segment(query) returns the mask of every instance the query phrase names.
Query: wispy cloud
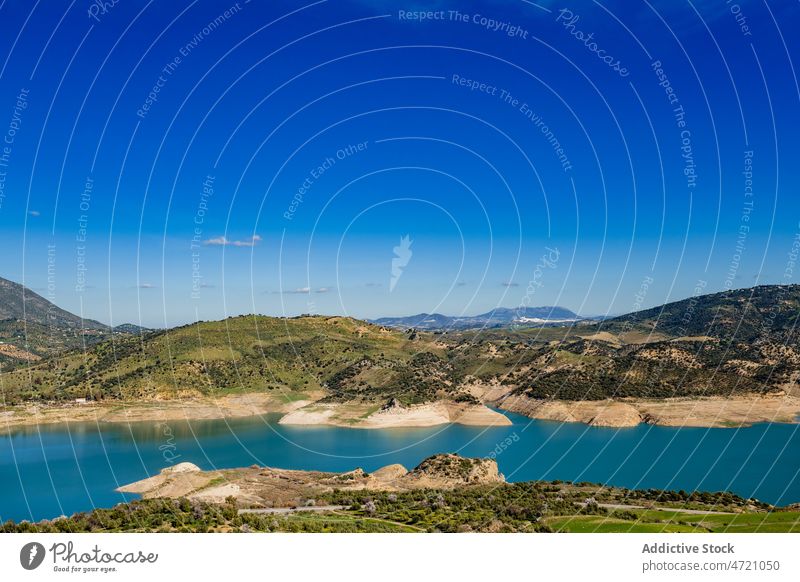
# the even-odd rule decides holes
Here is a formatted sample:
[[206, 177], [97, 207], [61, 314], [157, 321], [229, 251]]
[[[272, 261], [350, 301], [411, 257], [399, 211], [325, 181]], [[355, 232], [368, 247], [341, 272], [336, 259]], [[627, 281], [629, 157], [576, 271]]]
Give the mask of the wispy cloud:
[[519, 285], [518, 283], [511, 281], [508, 281], [501, 283], [502, 286], [507, 287], [518, 287]]
[[39, 211], [35, 210], [31, 210], [27, 213], [31, 216], [34, 217], [39, 217], [41, 213]]
[[154, 284], [150, 283], [142, 283], [137, 286], [140, 289], [155, 289], [156, 287]]
[[318, 294], [322, 294], [330, 292], [335, 288], [333, 287], [321, 287], [317, 288], [305, 287], [298, 287], [298, 288], [282, 290], [280, 291], [266, 291], [263, 293], [277, 294], [300, 295], [307, 295], [313, 293]]
[[260, 235], [254, 235], [250, 238], [241, 240], [231, 240], [224, 236], [215, 237], [204, 241], [204, 245], [215, 246], [223, 246], [246, 247], [253, 247], [263, 239]]

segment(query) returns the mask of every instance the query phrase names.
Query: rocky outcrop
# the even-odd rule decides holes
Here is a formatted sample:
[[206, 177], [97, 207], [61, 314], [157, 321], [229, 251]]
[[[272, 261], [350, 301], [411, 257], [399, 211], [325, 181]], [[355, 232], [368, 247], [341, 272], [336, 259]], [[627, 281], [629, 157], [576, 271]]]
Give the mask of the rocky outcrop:
[[506, 482], [503, 475], [499, 473], [496, 461], [489, 459], [466, 458], [453, 454], [438, 454], [426, 459], [402, 479], [405, 486], [439, 488], [451, 488], [468, 485], [493, 484]]
[[143, 495], [144, 498], [157, 497], [181, 497], [189, 494], [208, 485], [211, 481], [220, 476], [218, 472], [203, 472], [198, 466], [188, 462], [184, 462], [162, 469], [159, 474], [131, 484], [120, 487], [116, 491]]
[[400, 482], [398, 481], [408, 474], [408, 470], [401, 464], [392, 464], [379, 469], [370, 474], [370, 476], [375, 482], [390, 485]]

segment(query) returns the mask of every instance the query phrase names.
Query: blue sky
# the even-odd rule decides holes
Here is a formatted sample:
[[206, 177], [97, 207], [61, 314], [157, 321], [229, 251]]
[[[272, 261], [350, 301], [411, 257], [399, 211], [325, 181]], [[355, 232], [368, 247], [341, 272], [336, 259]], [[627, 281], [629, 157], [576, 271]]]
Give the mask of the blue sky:
[[[46, 293], [50, 266], [50, 298], [67, 309], [107, 322], [162, 326], [253, 312], [271, 314], [340, 313], [367, 318], [432, 311], [474, 314], [498, 306], [560, 304], [584, 314], [621, 313], [705, 292], [765, 283], [797, 282], [789, 255], [800, 227], [796, 129], [800, 124], [800, 92], [795, 75], [797, 2], [522, 2], [225, 1], [176, 3], [121, 0], [103, 9], [89, 2], [32, 3], [12, 0], [0, 6], [0, 131], [5, 135], [0, 180], [0, 241], [5, 251], [1, 275]], [[407, 235], [412, 242], [393, 273], [394, 250]]]

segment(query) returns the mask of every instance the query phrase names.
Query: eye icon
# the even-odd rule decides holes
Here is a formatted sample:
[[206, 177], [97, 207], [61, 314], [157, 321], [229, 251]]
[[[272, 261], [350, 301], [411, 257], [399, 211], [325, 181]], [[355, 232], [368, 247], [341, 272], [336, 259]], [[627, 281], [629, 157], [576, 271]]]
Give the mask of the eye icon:
[[33, 570], [40, 566], [45, 557], [45, 549], [43, 545], [37, 542], [30, 542], [23, 546], [20, 552], [20, 562], [23, 568], [27, 570]]

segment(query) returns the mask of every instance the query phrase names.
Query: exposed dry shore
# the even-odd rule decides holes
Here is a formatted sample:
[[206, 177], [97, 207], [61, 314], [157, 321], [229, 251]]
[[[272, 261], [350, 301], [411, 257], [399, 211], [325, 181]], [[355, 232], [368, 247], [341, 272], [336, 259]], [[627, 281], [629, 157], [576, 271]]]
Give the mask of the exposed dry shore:
[[273, 394], [254, 393], [203, 399], [171, 400], [107, 404], [101, 403], [72, 404], [53, 406], [30, 405], [0, 409], [0, 433], [16, 426], [27, 426], [73, 422], [117, 422], [197, 420], [245, 417], [271, 413], [286, 414], [281, 420], [281, 424], [304, 425], [323, 425], [370, 429], [404, 427], [427, 427], [451, 423], [481, 426], [500, 426], [512, 424], [508, 418], [482, 405], [447, 402], [438, 402], [412, 407], [393, 407], [383, 411], [379, 405], [359, 404], [316, 404], [322, 394], [310, 394], [308, 399], [288, 402]]
[[718, 397], [700, 398], [681, 398], [657, 400], [635, 399], [592, 401], [542, 401], [519, 396], [507, 396], [499, 402], [500, 408], [537, 419], [571, 422], [581, 422], [592, 426], [629, 427], [644, 423], [666, 426], [711, 427], [737, 427], [763, 422], [797, 423], [800, 412], [800, 398], [792, 396], [764, 396], [754, 395], [725, 398]]
[[250, 393], [225, 396], [218, 398], [149, 401], [111, 404], [99, 403], [72, 404], [56, 406], [43, 406], [35, 404], [14, 407], [0, 408], [0, 432], [12, 427], [71, 422], [116, 422], [196, 420], [245, 417], [271, 413], [287, 413], [311, 403], [311, 399], [287, 402], [278, 395], [262, 393]]
[[480, 404], [457, 403], [442, 401], [408, 407], [394, 406], [381, 409], [373, 406], [353, 404], [312, 404], [289, 413], [280, 420], [279, 424], [296, 425], [326, 425], [368, 429], [414, 427], [427, 427], [453, 423], [477, 426], [505, 426], [513, 424], [507, 417]]
[[[29, 405], [0, 409], [0, 434], [14, 427], [73, 422], [117, 422], [197, 420], [246, 417], [271, 413], [282, 413], [281, 424], [302, 426], [321, 425], [369, 429], [413, 427], [428, 427], [452, 423], [477, 426], [506, 426], [512, 423], [507, 417], [483, 405], [442, 401], [409, 407], [399, 406], [384, 407], [360, 403], [330, 404], [317, 402], [321, 394], [309, 394], [307, 399], [288, 402], [276, 394], [252, 393], [205, 399], [171, 400], [107, 404], [101, 403], [74, 404], [55, 406]], [[518, 396], [485, 393], [499, 408], [536, 419], [584, 423], [592, 426], [629, 427], [644, 423], [667, 426], [712, 427], [738, 427], [763, 422], [797, 423], [800, 415], [800, 396], [751, 396], [665, 399], [661, 400], [633, 399], [594, 401], [544, 401]]]

